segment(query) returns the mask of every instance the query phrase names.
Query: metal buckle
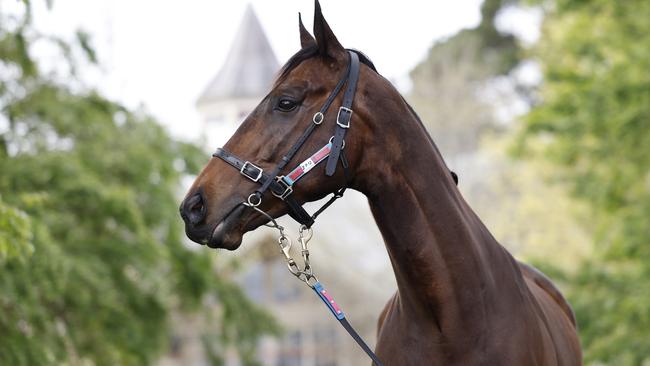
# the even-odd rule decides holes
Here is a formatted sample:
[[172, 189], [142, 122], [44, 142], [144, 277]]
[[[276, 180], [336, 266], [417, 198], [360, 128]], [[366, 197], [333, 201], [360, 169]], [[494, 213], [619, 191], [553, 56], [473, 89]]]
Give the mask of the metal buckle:
[[[242, 166], [240, 170], [240, 173], [254, 182], [258, 182], [260, 178], [261, 178], [263, 173], [263, 169], [260, 168], [252, 163], [248, 161], [246, 161]], [[258, 170], [257, 176], [255, 177], [246, 173], [245, 171], [247, 167], [248, 166], [252, 167]]]
[[[349, 108], [347, 108], [343, 106], [342, 105], [339, 109], [337, 116], [337, 125], [338, 125], [343, 128], [348, 129], [350, 126], [350, 122], [353, 111]], [[340, 119], [341, 115], [341, 111], [349, 114], [349, 117], [346, 124], [341, 123]]]
[[271, 190], [271, 193], [282, 200], [285, 200], [293, 191], [293, 187], [287, 183], [284, 179], [284, 176], [279, 176], [275, 178], [276, 182], [282, 186], [283, 186], [284, 190], [281, 194], [277, 194]]

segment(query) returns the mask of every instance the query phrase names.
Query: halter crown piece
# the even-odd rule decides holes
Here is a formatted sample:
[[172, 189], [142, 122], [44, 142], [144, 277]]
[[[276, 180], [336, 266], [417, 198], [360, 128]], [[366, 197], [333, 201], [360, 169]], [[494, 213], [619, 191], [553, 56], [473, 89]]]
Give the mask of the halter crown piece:
[[[344, 153], [346, 131], [350, 128], [353, 112], [352, 107], [360, 70], [359, 56], [354, 52], [349, 50], [349, 63], [344, 75], [332, 91], [319, 111], [315, 113], [310, 124], [273, 170], [268, 173], [250, 161], [244, 160], [220, 148], [211, 156], [219, 158], [238, 170], [245, 177], [261, 185], [257, 190], [251, 193], [243, 204], [257, 211], [269, 220], [268, 226], [278, 229], [280, 233], [278, 243], [287, 263], [290, 272], [312, 288], [334, 316], [377, 366], [383, 366], [380, 361], [347, 320], [343, 312], [331, 296], [315, 276], [309, 262], [309, 252], [306, 246], [312, 235], [311, 227], [316, 218], [336, 200], [342, 197], [346, 189], [346, 185], [336, 191], [328, 201], [311, 216], [295, 199], [292, 195], [295, 183], [297, 182], [319, 164], [327, 159], [325, 175], [333, 176], [340, 160], [347, 183], [349, 177], [347, 160]], [[279, 175], [304, 144], [315, 129], [323, 123], [325, 114], [341, 90], [347, 83], [342, 102], [337, 114], [336, 125], [334, 134], [327, 143], [286, 175]], [[291, 241], [285, 234], [283, 227], [279, 225], [274, 218], [258, 207], [262, 201], [262, 196], [268, 190], [288, 206], [290, 216], [301, 224], [299, 240], [302, 247], [302, 259], [304, 263], [302, 269], [290, 255]], [[305, 233], [309, 233], [306, 238]]]

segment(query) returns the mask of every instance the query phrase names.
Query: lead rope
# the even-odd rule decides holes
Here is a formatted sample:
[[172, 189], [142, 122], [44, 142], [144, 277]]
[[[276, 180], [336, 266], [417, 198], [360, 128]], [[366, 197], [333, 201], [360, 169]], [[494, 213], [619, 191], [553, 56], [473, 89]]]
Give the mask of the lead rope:
[[[308, 228], [304, 225], [300, 226], [298, 241], [301, 246], [301, 255], [303, 262], [303, 268], [295, 261], [290, 252], [292, 246], [292, 242], [289, 236], [285, 234], [285, 228], [279, 224], [274, 218], [264, 211], [259, 208], [259, 201], [255, 201], [251, 199], [256, 194], [251, 194], [247, 200], [243, 205], [250, 207], [268, 219], [270, 221], [265, 226], [279, 230], [278, 244], [285, 258], [289, 272], [304, 283], [314, 291], [344, 328], [365, 352], [371, 359], [376, 366], [384, 366], [379, 359], [347, 320], [344, 313], [324, 287], [318, 280], [310, 264], [310, 255], [308, 247], [308, 243], [313, 236], [313, 232], [312, 228]], [[337, 193], [331, 202], [340, 197]], [[341, 197], [343, 192], [340, 192]]]

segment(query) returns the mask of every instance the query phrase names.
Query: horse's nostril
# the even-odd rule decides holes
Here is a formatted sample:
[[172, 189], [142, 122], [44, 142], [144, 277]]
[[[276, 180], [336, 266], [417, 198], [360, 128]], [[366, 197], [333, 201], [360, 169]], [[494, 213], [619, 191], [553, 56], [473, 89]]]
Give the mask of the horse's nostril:
[[196, 193], [196, 194], [186, 199], [181, 206], [181, 215], [185, 222], [190, 224], [195, 225], [202, 221], [206, 217], [205, 201], [203, 195], [200, 193]]
[[201, 199], [200, 201], [196, 202], [189, 210], [193, 212], [202, 211], [203, 207], [203, 203]]

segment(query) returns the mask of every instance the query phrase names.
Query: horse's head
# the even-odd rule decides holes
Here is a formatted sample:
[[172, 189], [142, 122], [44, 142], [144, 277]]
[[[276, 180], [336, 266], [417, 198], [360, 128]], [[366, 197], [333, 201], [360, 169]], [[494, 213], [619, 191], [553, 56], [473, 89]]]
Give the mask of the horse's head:
[[[261, 173], [275, 177], [274, 170], [309, 127], [314, 124], [313, 130], [283, 168], [276, 175], [289, 174], [296, 166], [327, 146], [337, 127], [337, 116], [344, 97], [346, 86], [337, 94], [332, 93], [340, 82], [346, 78], [352, 55], [342, 47], [326, 22], [316, 1], [313, 38], [299, 22], [302, 49], [291, 58], [280, 72], [273, 87], [268, 94], [245, 120], [223, 148], [218, 151], [198, 176], [181, 205], [181, 215], [185, 221], [187, 236], [194, 241], [212, 247], [234, 250], [240, 246], [243, 234], [267, 222], [269, 218], [241, 203], [249, 200], [274, 218], [291, 212], [286, 203], [272, 194], [279, 189], [276, 182], [274, 189], [268, 189], [260, 196], [250, 195], [261, 188]], [[363, 150], [371, 128], [367, 123], [370, 112], [365, 105], [368, 92], [373, 86], [369, 79], [382, 80], [372, 69], [373, 65], [362, 54], [358, 87], [354, 99], [352, 125], [345, 133], [343, 150], [349, 167], [344, 170], [337, 159], [337, 167], [332, 176], [325, 175], [325, 161], [303, 176], [291, 194], [291, 199], [299, 205], [319, 199], [347, 185], [355, 185], [355, 175], [364, 159]], [[330, 108], [322, 115], [316, 115], [332, 94], [334, 98]]]

